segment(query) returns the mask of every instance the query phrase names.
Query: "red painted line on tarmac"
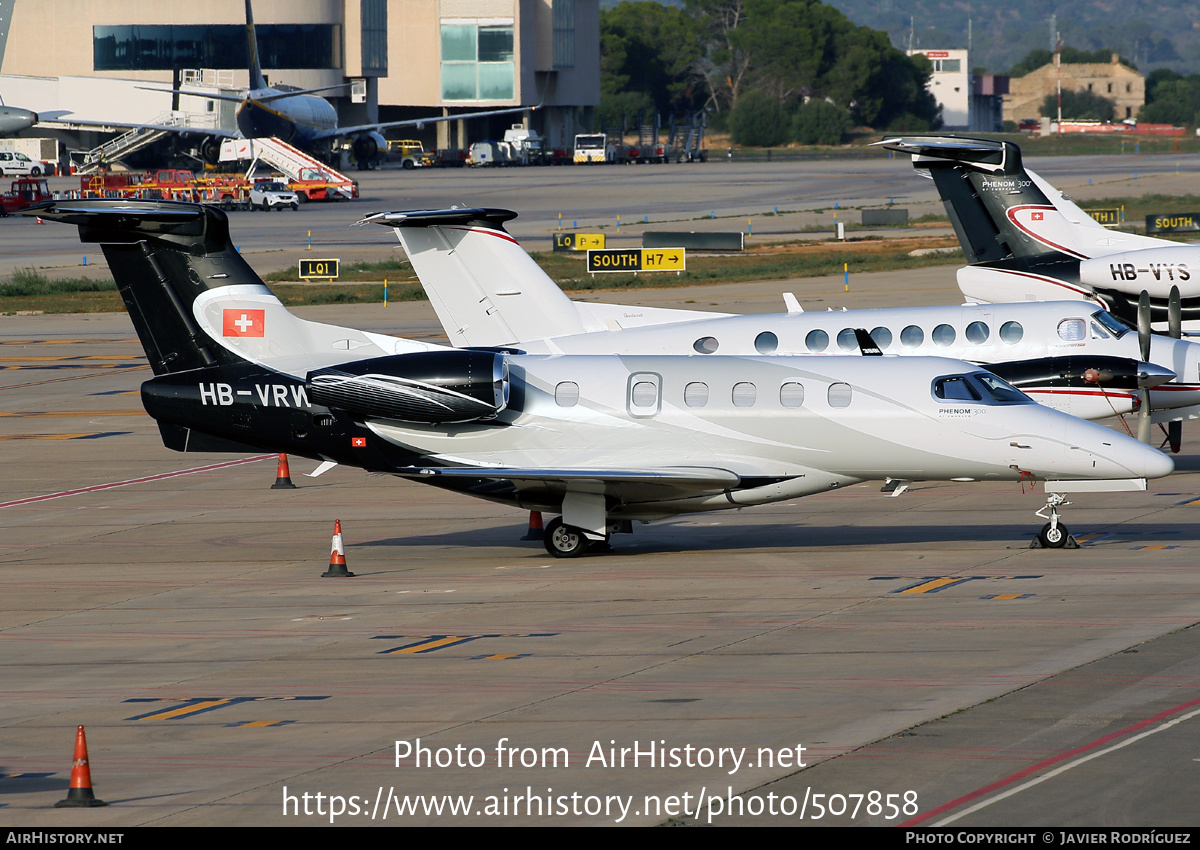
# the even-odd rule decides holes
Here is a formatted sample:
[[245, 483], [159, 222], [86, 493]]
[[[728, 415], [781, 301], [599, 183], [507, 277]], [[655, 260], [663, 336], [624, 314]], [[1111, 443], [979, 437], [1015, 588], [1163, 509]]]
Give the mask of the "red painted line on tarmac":
[[901, 827], [915, 826], [933, 817], [959, 807], [965, 803], [980, 797], [1065, 760], [1097, 748], [1114, 740], [1125, 736], [1200, 704], [1200, 697], [1170, 708], [1128, 727], [1101, 737], [1088, 743], [1046, 759], [1009, 776], [978, 789], [897, 825]]
[[62, 491], [0, 503], [0, 509], [80, 494], [105, 490], [114, 488], [210, 471], [277, 457], [277, 454], [269, 454], [188, 469], [76, 489]]

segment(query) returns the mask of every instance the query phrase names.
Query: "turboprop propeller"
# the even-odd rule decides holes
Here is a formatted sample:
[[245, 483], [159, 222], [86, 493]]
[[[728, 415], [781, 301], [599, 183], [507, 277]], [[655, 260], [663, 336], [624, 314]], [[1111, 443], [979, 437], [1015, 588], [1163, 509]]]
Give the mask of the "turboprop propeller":
[[[1152, 335], [1151, 328], [1150, 298], [1147, 291], [1143, 290], [1139, 295], [1137, 313], [1137, 328], [1142, 362], [1149, 362]], [[1173, 285], [1168, 295], [1168, 337], [1179, 340], [1182, 336], [1182, 320], [1181, 297], [1179, 287]], [[1143, 388], [1140, 393], [1141, 401], [1138, 424], [1138, 439], [1145, 443], [1150, 443], [1151, 419], [1151, 408], [1148, 388]], [[1182, 421], [1177, 420], [1166, 423], [1167, 442], [1173, 454], [1180, 452], [1182, 437]]]

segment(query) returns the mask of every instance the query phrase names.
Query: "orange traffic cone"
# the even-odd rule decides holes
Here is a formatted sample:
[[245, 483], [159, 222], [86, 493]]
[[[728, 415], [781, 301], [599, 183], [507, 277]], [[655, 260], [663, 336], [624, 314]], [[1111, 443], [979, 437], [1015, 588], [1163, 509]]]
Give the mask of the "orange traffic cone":
[[270, 489], [296, 489], [296, 485], [290, 480], [290, 472], [286, 453], [280, 453], [278, 457], [277, 474], [277, 479]]
[[355, 575], [347, 570], [344, 547], [341, 530], [340, 520], [335, 520], [335, 526], [332, 541], [331, 557], [328, 571], [322, 573], [322, 577], [351, 577]]
[[95, 798], [92, 789], [88, 756], [84, 727], [80, 725], [77, 729], [77, 734], [68, 796], [55, 804], [55, 808], [68, 807], [98, 807], [104, 806], [108, 804]]
[[521, 538], [521, 540], [540, 541], [544, 539], [544, 531], [542, 515], [540, 511], [531, 511], [530, 514], [528, 528], [526, 535]]

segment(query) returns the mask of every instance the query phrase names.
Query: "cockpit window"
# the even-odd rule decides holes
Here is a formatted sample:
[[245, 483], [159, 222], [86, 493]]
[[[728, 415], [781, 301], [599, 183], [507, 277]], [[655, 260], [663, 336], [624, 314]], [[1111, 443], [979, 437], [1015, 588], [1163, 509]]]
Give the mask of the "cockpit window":
[[996, 401], [1003, 404], [1018, 403], [1026, 403], [1032, 401], [1027, 395], [994, 374], [986, 373], [978, 373], [973, 376]]
[[932, 389], [934, 398], [944, 401], [981, 403], [986, 405], [1034, 403], [1028, 396], [993, 374], [984, 371], [967, 375], [942, 376], [934, 380]]
[[1096, 322], [1102, 326], [1116, 338], [1120, 338], [1126, 333], [1132, 331], [1132, 327], [1106, 311], [1101, 310], [1093, 314], [1091, 318]]
[[935, 379], [933, 392], [935, 397], [942, 400], [967, 401], [982, 402], [982, 397], [978, 389], [969, 382], [966, 376], [954, 376]]

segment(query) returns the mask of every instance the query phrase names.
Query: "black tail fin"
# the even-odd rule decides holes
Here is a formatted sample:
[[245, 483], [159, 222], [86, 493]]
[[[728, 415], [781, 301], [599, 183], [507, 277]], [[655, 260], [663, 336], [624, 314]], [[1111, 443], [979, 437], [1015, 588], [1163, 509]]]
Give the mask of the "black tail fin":
[[163, 201], [119, 200], [54, 201], [26, 210], [22, 214], [78, 225], [81, 241], [100, 244], [155, 375], [244, 362], [237, 354], [218, 344], [197, 325], [192, 304], [206, 290], [240, 284], [262, 284], [261, 280], [230, 243], [227, 215], [220, 210], [189, 204]]
[[877, 144], [892, 150], [912, 155], [914, 168], [928, 171], [935, 183], [969, 264], [990, 263], [1013, 258], [1036, 258], [1042, 262], [1056, 258], [1061, 255], [1020, 230], [1009, 217], [1008, 211], [1015, 207], [1053, 207], [1053, 203], [1023, 167], [1020, 147], [1008, 141], [936, 136], [909, 136], [885, 139]]

